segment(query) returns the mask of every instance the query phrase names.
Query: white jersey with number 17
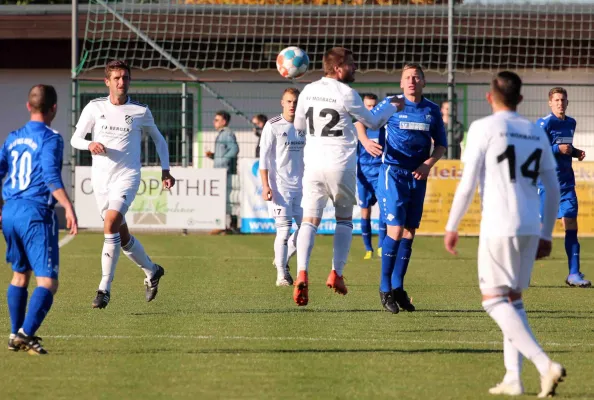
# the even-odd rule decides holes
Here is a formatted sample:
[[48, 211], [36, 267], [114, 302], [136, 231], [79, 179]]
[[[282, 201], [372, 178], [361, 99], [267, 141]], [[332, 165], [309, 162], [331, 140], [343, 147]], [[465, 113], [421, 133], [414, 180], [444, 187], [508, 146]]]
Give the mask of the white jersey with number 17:
[[299, 97], [294, 124], [297, 130], [304, 130], [308, 132], [304, 153], [305, 170], [356, 170], [357, 133], [353, 123], [353, 118], [358, 120], [370, 129], [378, 129], [397, 111], [395, 106], [391, 105], [375, 115], [366, 109], [360, 96], [356, 91], [347, 85], [335, 79], [325, 77], [306, 86]]

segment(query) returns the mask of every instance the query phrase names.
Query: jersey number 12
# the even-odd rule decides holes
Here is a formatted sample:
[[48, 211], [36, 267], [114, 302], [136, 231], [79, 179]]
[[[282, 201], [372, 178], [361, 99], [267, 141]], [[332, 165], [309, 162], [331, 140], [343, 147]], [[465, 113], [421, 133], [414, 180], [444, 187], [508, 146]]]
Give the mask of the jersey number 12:
[[31, 181], [32, 163], [32, 159], [31, 155], [28, 151], [24, 151], [19, 158], [19, 152], [15, 150], [11, 151], [12, 163], [12, 172], [10, 176], [11, 182], [11, 188], [15, 188], [17, 181], [17, 172], [18, 174], [18, 182], [20, 190], [25, 190], [29, 185]]
[[[520, 169], [522, 176], [532, 179], [532, 184], [536, 185], [539, 174], [540, 162], [542, 154], [542, 149], [535, 149], [520, 167]], [[515, 145], [508, 145], [505, 151], [497, 157], [497, 162], [500, 163], [507, 159], [508, 161], [510, 180], [512, 183], [516, 183], [516, 160]], [[534, 164], [534, 168], [530, 169], [533, 162]]]
[[[320, 118], [326, 118], [329, 114], [332, 120], [328, 121], [322, 130], [321, 135], [323, 137], [336, 137], [343, 136], [343, 130], [331, 130], [336, 126], [340, 120], [340, 114], [335, 110], [330, 108], [326, 108], [321, 110], [319, 114]], [[305, 114], [307, 119], [309, 123], [309, 132], [311, 136], [315, 135], [313, 107], [310, 107]]]

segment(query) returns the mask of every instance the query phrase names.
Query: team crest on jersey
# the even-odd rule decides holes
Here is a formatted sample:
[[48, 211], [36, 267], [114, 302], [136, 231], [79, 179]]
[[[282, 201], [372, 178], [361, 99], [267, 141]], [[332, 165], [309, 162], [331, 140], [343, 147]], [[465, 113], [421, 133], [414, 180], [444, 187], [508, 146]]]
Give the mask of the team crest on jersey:
[[426, 122], [431, 123], [432, 121], [432, 116], [429, 114], [428, 114], [424, 117], [426, 118]]
[[303, 130], [298, 130], [296, 131], [298, 136], [300, 137], [304, 137], [306, 136], [306, 132]]
[[125, 115], [125, 122], [129, 125], [131, 125], [133, 121], [133, 117], [128, 115]]
[[282, 136], [285, 137], [289, 136], [288, 135], [287, 132], [283, 132]]

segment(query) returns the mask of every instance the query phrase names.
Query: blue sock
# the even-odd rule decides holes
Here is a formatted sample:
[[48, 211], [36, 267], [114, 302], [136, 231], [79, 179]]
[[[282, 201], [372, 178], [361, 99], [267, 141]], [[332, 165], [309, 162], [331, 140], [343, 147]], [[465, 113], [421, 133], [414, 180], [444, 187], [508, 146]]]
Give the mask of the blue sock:
[[379, 220], [378, 239], [378, 247], [381, 247], [384, 240], [386, 236], [387, 231], [387, 227], [385, 222], [380, 218]]
[[396, 259], [395, 267], [392, 276], [392, 289], [403, 288], [404, 276], [406, 274], [412, 251], [412, 246], [413, 240], [404, 238], [401, 241]]
[[26, 315], [22, 328], [25, 333], [30, 336], [35, 335], [35, 334], [41, 325], [52, 305], [53, 301], [53, 295], [50, 290], [43, 287], [37, 287], [32, 294], [29, 305], [29, 310]]
[[380, 290], [383, 292], [390, 292], [392, 288], [391, 285], [391, 279], [395, 264], [399, 246], [401, 242], [397, 241], [387, 235], [382, 243], [382, 252], [381, 273]]
[[569, 274], [578, 274], [580, 271], [580, 245], [577, 238], [577, 230], [565, 230], [565, 248], [568, 259]]
[[365, 247], [366, 251], [373, 251], [372, 242], [372, 233], [371, 224], [370, 220], [366, 219], [361, 219], [361, 227], [362, 237]]
[[20, 287], [9, 284], [7, 292], [7, 300], [11, 323], [11, 333], [16, 334], [22, 326], [25, 319], [28, 292], [26, 287]]

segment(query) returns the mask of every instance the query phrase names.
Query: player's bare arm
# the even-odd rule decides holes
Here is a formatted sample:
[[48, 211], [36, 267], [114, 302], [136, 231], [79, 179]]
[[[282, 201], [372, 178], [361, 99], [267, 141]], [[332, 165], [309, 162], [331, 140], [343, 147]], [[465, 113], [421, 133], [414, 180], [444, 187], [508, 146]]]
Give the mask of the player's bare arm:
[[361, 122], [357, 122], [353, 125], [355, 125], [357, 132], [358, 138], [361, 143], [364, 147], [366, 151], [374, 157], [378, 157], [382, 155], [383, 148], [380, 144], [373, 141], [369, 139], [367, 135], [365, 126]]
[[269, 184], [269, 174], [267, 169], [262, 169], [261, 168], [260, 173], [262, 184], [262, 198], [266, 201], [271, 201], [272, 199], [272, 190]]
[[165, 189], [169, 189], [173, 187], [176, 181], [174, 177], [170, 174], [170, 170], [166, 169], [162, 169], [162, 182], [163, 186]]
[[442, 158], [445, 153], [446, 149], [444, 146], [436, 146], [433, 152], [430, 157], [413, 172], [413, 177], [418, 180], [423, 180], [427, 179], [429, 173], [432, 167]]
[[62, 187], [53, 191], [52, 195], [64, 209], [65, 211], [66, 225], [71, 235], [76, 235], [78, 232], [78, 228], [77, 217], [72, 204], [67, 193]]
[[566, 155], [572, 155], [574, 149], [572, 145], [570, 144], [560, 144], [558, 145], [559, 151], [560, 153]]

